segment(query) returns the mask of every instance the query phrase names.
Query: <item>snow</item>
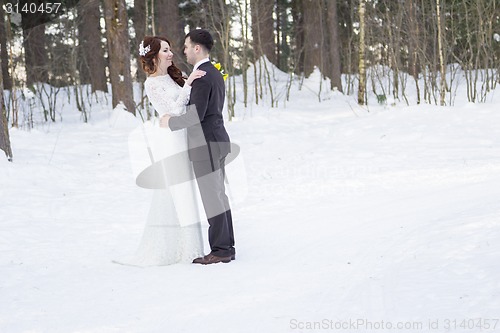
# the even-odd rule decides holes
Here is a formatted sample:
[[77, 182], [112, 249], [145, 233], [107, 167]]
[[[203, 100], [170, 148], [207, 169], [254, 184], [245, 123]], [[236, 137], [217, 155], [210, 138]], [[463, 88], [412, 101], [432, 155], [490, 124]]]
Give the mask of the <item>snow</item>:
[[[465, 94], [458, 91], [454, 107], [440, 107], [433, 105], [408, 106], [398, 101], [390, 101], [396, 106], [379, 106], [372, 95], [369, 108], [356, 106], [356, 97], [329, 91], [326, 83], [318, 103], [319, 74], [315, 73], [299, 87], [294, 83], [290, 101], [269, 108], [269, 98], [244, 110], [239, 92], [236, 119], [225, 123], [232, 139], [241, 146], [240, 166], [245, 168], [245, 198], [233, 203], [237, 258], [232, 263], [204, 266], [188, 264], [143, 268], [116, 265], [110, 261], [133, 253], [139, 243], [152, 193], [135, 185], [128, 155], [127, 137], [142, 122], [119, 108], [93, 110], [89, 123], [83, 124], [76, 109], [68, 107], [62, 111], [64, 121], [30, 130], [10, 129], [15, 163], [0, 158], [0, 309], [0, 332], [304, 332], [336, 329], [351, 332], [358, 330], [374, 331], [377, 327], [398, 332], [430, 331], [431, 326], [442, 332], [455, 325], [455, 332], [478, 332], [468, 321], [460, 328], [462, 320], [475, 319], [500, 329], [498, 310], [500, 306], [500, 223], [500, 144], [498, 96], [482, 104], [466, 103]], [[393, 329], [398, 324], [422, 323], [422, 328]]]

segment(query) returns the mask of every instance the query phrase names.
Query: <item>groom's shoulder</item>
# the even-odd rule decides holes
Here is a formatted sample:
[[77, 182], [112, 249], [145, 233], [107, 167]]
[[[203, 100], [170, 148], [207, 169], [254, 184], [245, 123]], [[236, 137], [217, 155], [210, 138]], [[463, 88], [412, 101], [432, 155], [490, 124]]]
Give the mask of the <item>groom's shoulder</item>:
[[215, 69], [214, 65], [209, 61], [207, 61], [199, 65], [199, 67], [200, 69], [205, 68], [213, 68]]
[[214, 75], [217, 71], [218, 74], [218, 70], [209, 62], [203, 63], [205, 64], [200, 65], [199, 69], [206, 71], [207, 75], [210, 76]]
[[199, 69], [204, 70], [206, 73], [206, 75], [200, 79], [206, 79], [204, 80], [212, 81], [216, 80], [218, 76], [221, 76], [220, 73], [211, 63], [208, 62], [201, 65], [200, 65]]

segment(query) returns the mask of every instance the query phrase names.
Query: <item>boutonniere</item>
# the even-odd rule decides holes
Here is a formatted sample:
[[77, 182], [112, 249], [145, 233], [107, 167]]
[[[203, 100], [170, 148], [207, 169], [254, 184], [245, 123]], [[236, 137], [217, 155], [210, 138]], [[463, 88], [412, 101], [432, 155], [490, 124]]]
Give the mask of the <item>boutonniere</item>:
[[220, 63], [218, 63], [212, 62], [212, 63], [217, 70], [219, 70], [219, 71], [223, 77], [224, 81], [227, 79], [228, 75], [229, 74], [226, 74], [223, 68]]

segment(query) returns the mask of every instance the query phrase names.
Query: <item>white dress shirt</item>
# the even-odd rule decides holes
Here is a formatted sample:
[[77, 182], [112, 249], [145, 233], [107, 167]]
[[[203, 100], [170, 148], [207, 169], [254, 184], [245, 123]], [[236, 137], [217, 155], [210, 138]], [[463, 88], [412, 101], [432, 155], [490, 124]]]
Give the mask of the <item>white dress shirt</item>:
[[197, 62], [194, 66], [193, 71], [197, 70], [200, 65], [206, 62], [210, 61], [208, 57], [206, 58], [205, 58]]

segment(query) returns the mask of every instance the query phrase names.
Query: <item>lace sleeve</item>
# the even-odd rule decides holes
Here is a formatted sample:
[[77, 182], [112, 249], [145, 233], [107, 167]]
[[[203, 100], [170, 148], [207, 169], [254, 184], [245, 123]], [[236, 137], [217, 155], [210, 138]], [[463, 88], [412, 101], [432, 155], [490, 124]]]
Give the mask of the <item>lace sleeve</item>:
[[175, 116], [185, 113], [185, 107], [190, 99], [191, 86], [185, 84], [183, 88], [179, 89], [174, 86], [169, 86], [163, 82], [153, 82], [149, 80], [146, 80], [145, 85], [145, 90], [149, 100], [160, 116], [167, 114]]
[[190, 99], [191, 87], [190, 85], [186, 84], [182, 87], [182, 88], [176, 102], [179, 105], [183, 106], [183, 107], [187, 105]]

